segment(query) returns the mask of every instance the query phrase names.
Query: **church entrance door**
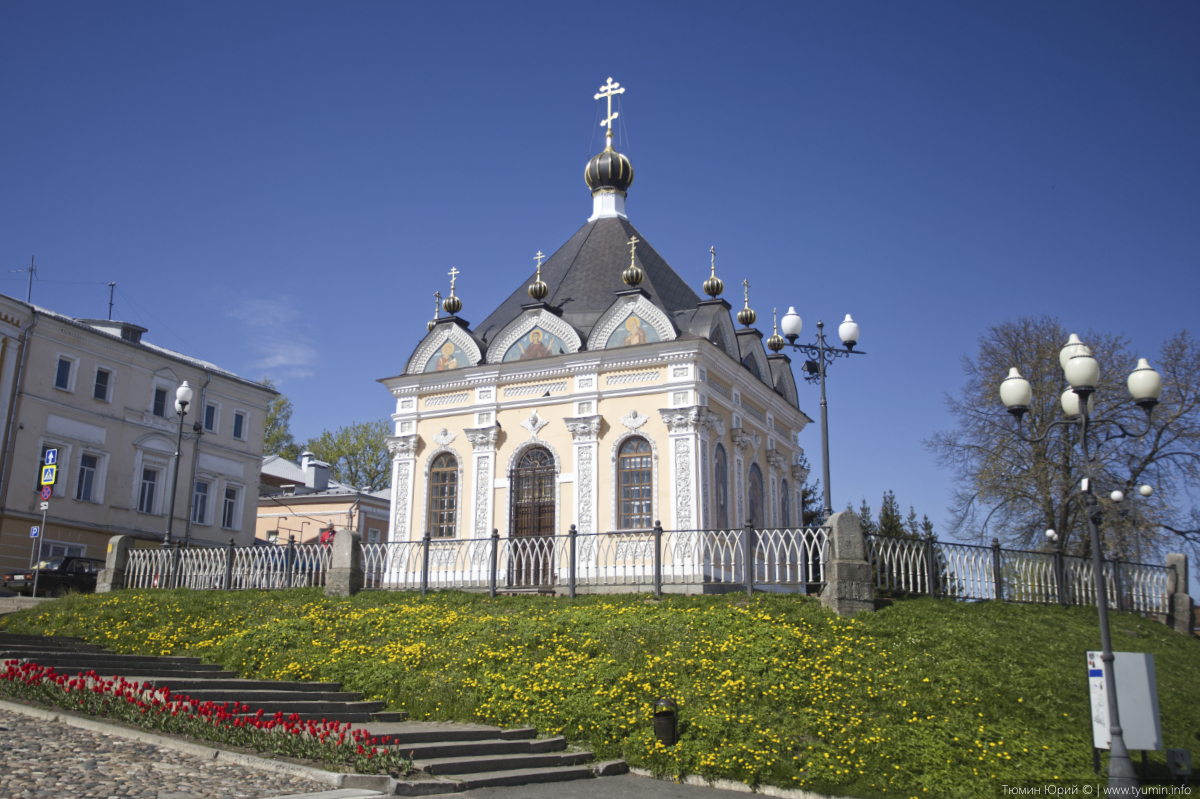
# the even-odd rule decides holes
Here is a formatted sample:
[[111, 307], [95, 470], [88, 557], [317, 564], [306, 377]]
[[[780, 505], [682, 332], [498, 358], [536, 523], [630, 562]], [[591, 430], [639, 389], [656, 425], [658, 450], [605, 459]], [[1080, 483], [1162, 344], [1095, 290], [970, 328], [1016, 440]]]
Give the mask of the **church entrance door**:
[[524, 452], [510, 476], [511, 508], [508, 574], [509, 585], [515, 587], [528, 587], [552, 585], [554, 576], [555, 488], [555, 468], [553, 456], [544, 448], [536, 447]]

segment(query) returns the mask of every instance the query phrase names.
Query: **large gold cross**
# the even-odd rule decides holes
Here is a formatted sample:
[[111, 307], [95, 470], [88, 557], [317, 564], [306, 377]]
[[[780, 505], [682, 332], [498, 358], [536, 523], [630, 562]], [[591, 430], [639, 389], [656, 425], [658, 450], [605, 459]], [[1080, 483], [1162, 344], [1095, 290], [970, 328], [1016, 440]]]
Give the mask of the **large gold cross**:
[[636, 244], [639, 240], [636, 236], [632, 236], [629, 242], [629, 246], [631, 247], [631, 267], [635, 262]]
[[542, 261], [545, 257], [539, 250], [534, 258], [536, 259], [538, 268], [540, 268]]
[[744, 286], [744, 290], [746, 306], [748, 307], [748, 290], [750, 286], [748, 279], [742, 281], [742, 285]]
[[625, 93], [625, 88], [621, 88], [619, 83], [614, 83], [611, 77], [609, 77], [607, 83], [601, 86], [599, 93], [595, 94], [594, 99], [598, 100], [602, 97], [607, 97], [607, 110], [608, 114], [607, 118], [600, 123], [601, 127], [608, 127], [608, 135], [611, 135], [612, 122], [620, 115], [612, 112], [612, 99], [613, 95]]
[[710, 251], [712, 263], [712, 276], [715, 277], [715, 245], [710, 247]]
[[456, 267], [452, 267], [448, 274], [451, 278], [451, 294], [453, 294], [455, 289], [455, 285], [456, 277], [459, 272]]

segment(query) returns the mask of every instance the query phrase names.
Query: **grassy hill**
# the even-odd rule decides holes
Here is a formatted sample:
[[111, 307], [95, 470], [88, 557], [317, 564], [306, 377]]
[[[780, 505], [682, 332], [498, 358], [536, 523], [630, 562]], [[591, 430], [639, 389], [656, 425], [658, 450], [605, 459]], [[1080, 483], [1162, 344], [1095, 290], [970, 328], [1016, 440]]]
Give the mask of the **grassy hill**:
[[[315, 589], [268, 592], [125, 591], [107, 595], [73, 596], [0, 619], [2, 630], [79, 636], [126, 653], [200, 656], [251, 677], [333, 680], [411, 713], [412, 718], [532, 725], [594, 747], [600, 757], [618, 757], [665, 774], [690, 773], [858, 797], [914, 796], [969, 797], [996, 795], [999, 785], [1092, 779], [1090, 726], [1084, 651], [1100, 647], [1095, 609], [912, 600], [852, 619], [834, 616], [809, 599], [774, 594], [668, 597], [659, 602], [642, 595], [498, 598], [449, 592], [422, 597], [410, 593], [366, 592], [349, 599], [327, 599]], [[1165, 746], [1200, 750], [1200, 643], [1135, 614], [1112, 614], [1114, 648], [1155, 655]], [[672, 696], [681, 704], [682, 743], [668, 750], [655, 743], [651, 721], [654, 701]], [[1157, 777], [1167, 778], [1161, 753], [1153, 753]]]

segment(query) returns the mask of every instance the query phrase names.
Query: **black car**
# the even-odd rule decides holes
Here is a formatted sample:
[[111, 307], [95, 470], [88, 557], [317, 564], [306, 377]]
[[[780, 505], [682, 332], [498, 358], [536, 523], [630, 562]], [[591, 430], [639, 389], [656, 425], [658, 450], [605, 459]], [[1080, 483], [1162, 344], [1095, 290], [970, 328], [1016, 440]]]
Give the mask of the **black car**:
[[[56, 556], [44, 560], [38, 565], [37, 588], [38, 596], [62, 596], [70, 591], [81, 592], [95, 592], [98, 572], [104, 568], [104, 561], [76, 556]], [[35, 577], [35, 568], [6, 573], [4, 577], [4, 588], [21, 595], [32, 595]]]

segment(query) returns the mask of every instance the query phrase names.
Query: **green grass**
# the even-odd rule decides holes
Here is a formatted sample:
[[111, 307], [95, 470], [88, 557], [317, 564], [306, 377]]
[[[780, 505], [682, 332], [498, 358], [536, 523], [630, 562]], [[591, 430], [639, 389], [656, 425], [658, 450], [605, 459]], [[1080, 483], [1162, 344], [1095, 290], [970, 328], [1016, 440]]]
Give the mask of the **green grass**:
[[[838, 618], [810, 599], [777, 595], [668, 597], [657, 603], [643, 595], [499, 598], [446, 592], [422, 598], [410, 593], [366, 592], [349, 599], [327, 599], [315, 590], [221, 593], [180, 590], [72, 596], [0, 619], [2, 630], [79, 636], [126, 653], [196, 655], [251, 677], [334, 680], [422, 719], [474, 721], [510, 726], [528, 724], [594, 748], [600, 758], [619, 757], [662, 774], [688, 773], [858, 797], [911, 796], [966, 797], [997, 795], [998, 785], [1094, 779], [1084, 651], [1100, 648], [1095, 609], [912, 600], [851, 619]], [[1200, 733], [1200, 643], [1134, 614], [1112, 614], [1114, 648], [1154, 654], [1165, 746], [1196, 750]], [[680, 702], [682, 741], [670, 750], [655, 744], [651, 720], [655, 700], [667, 694]], [[1155, 776], [1166, 779], [1162, 755], [1154, 752]]]

